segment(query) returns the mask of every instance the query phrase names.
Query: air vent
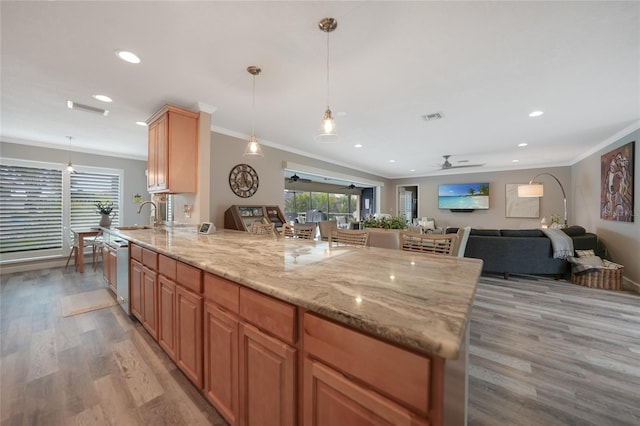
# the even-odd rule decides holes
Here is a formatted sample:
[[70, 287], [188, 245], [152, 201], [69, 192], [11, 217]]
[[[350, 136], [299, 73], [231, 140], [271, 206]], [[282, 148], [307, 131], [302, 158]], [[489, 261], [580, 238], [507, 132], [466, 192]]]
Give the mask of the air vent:
[[426, 121], [430, 121], [442, 119], [443, 117], [442, 113], [438, 112], [430, 114], [428, 114], [424, 115], [423, 117]]
[[82, 104], [72, 101], [68, 100], [67, 103], [68, 108], [87, 112], [99, 114], [105, 116], [109, 115], [109, 111], [104, 109], [94, 107]]

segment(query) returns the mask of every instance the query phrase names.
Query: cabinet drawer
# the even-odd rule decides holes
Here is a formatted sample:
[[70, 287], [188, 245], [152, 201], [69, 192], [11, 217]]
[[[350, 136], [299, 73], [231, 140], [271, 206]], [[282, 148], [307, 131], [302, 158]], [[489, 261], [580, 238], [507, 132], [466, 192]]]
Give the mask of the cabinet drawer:
[[131, 243], [130, 248], [131, 258], [132, 258], [140, 262], [142, 262], [142, 248], [139, 246]]
[[215, 275], [206, 273], [204, 277], [204, 293], [205, 297], [226, 309], [237, 314], [239, 311], [239, 297], [240, 287], [239, 285]]
[[409, 406], [413, 410], [425, 416], [429, 411], [431, 359], [418, 355], [310, 314], [304, 313], [304, 349], [306, 353], [367, 384], [383, 395]]
[[295, 325], [296, 310], [295, 306], [280, 301], [273, 298], [245, 288], [241, 286], [240, 291], [240, 315], [261, 329], [273, 334], [287, 343], [294, 344], [296, 340]]
[[142, 263], [149, 268], [155, 271], [157, 271], [158, 267], [158, 254], [155, 252], [145, 248], [143, 248], [142, 251]]
[[158, 262], [158, 272], [163, 275], [175, 281], [176, 279], [176, 267], [177, 261], [168, 257], [163, 255], [159, 255]]
[[202, 293], [202, 271], [199, 269], [185, 264], [181, 262], [177, 262], [176, 269], [176, 282], [182, 286], [198, 294]]

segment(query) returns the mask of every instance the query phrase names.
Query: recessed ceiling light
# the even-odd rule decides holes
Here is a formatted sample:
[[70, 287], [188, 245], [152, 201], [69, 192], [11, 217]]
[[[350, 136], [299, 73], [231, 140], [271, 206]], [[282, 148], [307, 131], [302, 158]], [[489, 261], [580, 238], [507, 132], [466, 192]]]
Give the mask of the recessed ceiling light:
[[519, 162], [519, 160], [518, 159], [514, 159], [514, 160], [511, 161], [515, 163]]
[[133, 53], [128, 51], [116, 50], [115, 53], [119, 58], [125, 61], [130, 63], [137, 64], [141, 62], [140, 58], [138, 56]]
[[361, 148], [364, 146], [361, 144], [355, 144], [354, 147], [357, 148]]
[[536, 117], [540, 116], [544, 114], [544, 112], [542, 111], [536, 110], [538, 111], [534, 111], [529, 114], [529, 117]]
[[410, 169], [410, 172], [415, 172], [415, 169]]
[[528, 143], [522, 142], [524, 143], [520, 143], [516, 146], [520, 147], [524, 147], [528, 145]]
[[397, 161], [393, 159], [392, 159], [388, 161], [391, 163], [395, 163]]
[[136, 124], [140, 126], [145, 126], [146, 128], [147, 124], [148, 123], [141, 121], [137, 121]]
[[110, 103], [108, 102], [112, 102], [112, 99], [106, 95], [96, 94], [97, 95], [92, 95], [92, 97], [100, 101]]

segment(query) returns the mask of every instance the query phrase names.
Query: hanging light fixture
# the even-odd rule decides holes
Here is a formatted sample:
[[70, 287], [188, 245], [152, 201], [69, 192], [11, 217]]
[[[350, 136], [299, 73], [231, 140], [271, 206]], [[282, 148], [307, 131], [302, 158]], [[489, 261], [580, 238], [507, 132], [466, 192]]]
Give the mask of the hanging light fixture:
[[337, 27], [337, 21], [333, 18], [324, 18], [318, 23], [319, 29], [327, 34], [327, 59], [326, 66], [327, 88], [327, 107], [323, 117], [322, 123], [321, 132], [316, 138], [316, 141], [321, 142], [336, 142], [337, 140], [336, 128], [329, 105], [330, 88], [329, 67], [329, 33], [334, 31]]
[[255, 135], [255, 81], [256, 75], [261, 74], [261, 69], [256, 66], [250, 66], [246, 69], [253, 77], [253, 92], [252, 115], [252, 130], [250, 138], [248, 143], [242, 156], [264, 157], [264, 155]]
[[68, 156], [68, 162], [66, 170], [70, 173], [74, 173], [75, 171], [73, 167], [72, 163], [70, 159], [71, 151], [71, 143], [72, 137], [70, 136], [65, 136], [69, 139]]

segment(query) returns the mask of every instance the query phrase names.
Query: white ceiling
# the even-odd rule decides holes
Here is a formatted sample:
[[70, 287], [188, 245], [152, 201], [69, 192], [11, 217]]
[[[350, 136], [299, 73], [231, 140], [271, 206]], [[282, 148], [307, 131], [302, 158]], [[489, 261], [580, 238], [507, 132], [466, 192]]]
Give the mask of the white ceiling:
[[[163, 104], [170, 103], [192, 108], [199, 102], [216, 107], [212, 117], [214, 130], [246, 138], [252, 130], [252, 78], [245, 67], [258, 64], [264, 72], [256, 78], [256, 135], [262, 143], [390, 178], [433, 174], [446, 153], [455, 166], [460, 159], [486, 166], [458, 171], [498, 170], [569, 164], [640, 118], [640, 2], [403, 2], [397, 1], [279, 2], [120, 2], [1, 1], [0, 5], [2, 46], [1, 69], [1, 136], [4, 141], [68, 148], [67, 135], [73, 135], [72, 150], [146, 159], [146, 129], [134, 123], [148, 118]], [[314, 142], [326, 104], [326, 35], [316, 27], [323, 17], [336, 17], [339, 26], [330, 36], [330, 105], [336, 117], [340, 140], [335, 145]], [[66, 109], [67, 100], [111, 110], [107, 117]], [[116, 49], [132, 50], [143, 59], [139, 65], [126, 64], [114, 55]], [[420, 116], [438, 111], [444, 115], [443, 120], [427, 122]], [[98, 93], [110, 96], [114, 103], [104, 105], [90, 96]], [[528, 118], [528, 114], [535, 109], [546, 112], [539, 118]]]

